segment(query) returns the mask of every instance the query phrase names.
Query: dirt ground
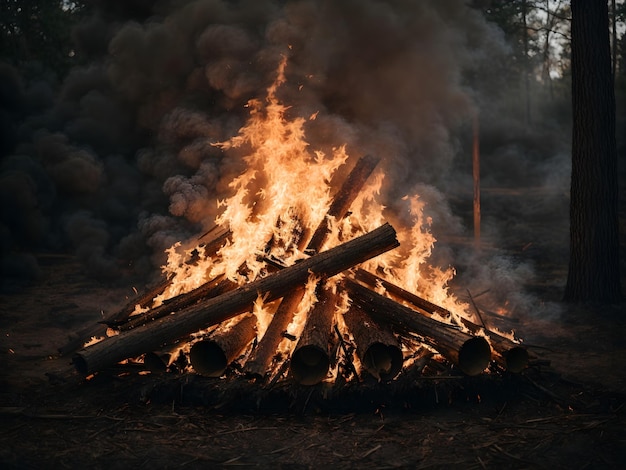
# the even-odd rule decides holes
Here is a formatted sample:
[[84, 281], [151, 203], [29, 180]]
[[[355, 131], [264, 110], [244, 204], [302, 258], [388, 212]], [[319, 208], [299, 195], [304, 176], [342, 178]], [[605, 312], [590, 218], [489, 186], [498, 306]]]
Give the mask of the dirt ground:
[[392, 385], [360, 384], [342, 390], [290, 388], [262, 394], [243, 379], [203, 381], [193, 377], [103, 375], [87, 383], [73, 371], [69, 357], [58, 357], [57, 348], [66, 342], [69, 334], [122, 307], [135, 293], [127, 287], [104, 285], [84, 276], [80, 265], [71, 256], [40, 256], [44, 272], [43, 281], [0, 296], [0, 424], [0, 469], [76, 468], [199, 468], [236, 466], [270, 468], [430, 468], [549, 468], [553, 469], [622, 468], [626, 461], [626, 372], [625, 305], [602, 309], [571, 307], [557, 318], [519, 318], [516, 328], [537, 356], [538, 362], [520, 375], [495, 374], [477, 377], [407, 378]]

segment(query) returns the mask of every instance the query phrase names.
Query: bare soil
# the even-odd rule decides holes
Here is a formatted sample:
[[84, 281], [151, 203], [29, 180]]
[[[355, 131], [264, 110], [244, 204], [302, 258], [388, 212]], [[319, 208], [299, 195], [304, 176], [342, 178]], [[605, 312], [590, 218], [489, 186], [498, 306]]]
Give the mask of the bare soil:
[[[237, 466], [268, 468], [447, 468], [622, 468], [626, 460], [626, 373], [625, 304], [609, 308], [567, 307], [561, 315], [552, 318], [516, 317], [517, 333], [529, 343], [538, 360], [521, 375], [491, 374], [472, 378], [450, 375], [435, 379], [406, 376], [392, 384], [361, 383], [343, 386], [306, 388], [286, 386], [264, 391], [232, 371], [226, 379], [203, 379], [193, 376], [172, 375], [102, 374], [88, 382], [74, 372], [69, 357], [58, 357], [57, 348], [65, 344], [69, 335], [124, 306], [135, 294], [130, 287], [104, 285], [83, 275], [80, 265], [70, 256], [44, 256], [40, 260], [45, 272], [42, 281], [0, 296], [0, 462], [2, 469], [75, 468], [199, 468]], [[546, 285], [533, 287], [551, 302], [561, 275], [546, 269]]]

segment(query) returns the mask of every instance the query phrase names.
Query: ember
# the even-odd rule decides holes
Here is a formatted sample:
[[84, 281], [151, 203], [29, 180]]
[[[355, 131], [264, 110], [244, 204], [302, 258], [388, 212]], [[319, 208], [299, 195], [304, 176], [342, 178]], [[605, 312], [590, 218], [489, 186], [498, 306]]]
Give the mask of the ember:
[[455, 271], [441, 270], [427, 263], [435, 241], [422, 214], [423, 207], [417, 196], [406, 198], [413, 226], [395, 228], [385, 222], [385, 207], [376, 200], [383, 178], [379, 159], [368, 155], [358, 159], [340, 186], [335, 183], [349, 158], [344, 147], [335, 149], [332, 156], [310, 151], [304, 137], [304, 118], [286, 119], [287, 108], [275, 96], [284, 78], [284, 60], [265, 103], [250, 101], [250, 120], [237, 137], [215, 145], [225, 148], [248, 147], [247, 170], [231, 182], [233, 196], [219, 203], [222, 208], [213, 228], [194, 243], [177, 244], [168, 250], [169, 262], [163, 269], [165, 281], [105, 322], [118, 333], [75, 353], [74, 365], [81, 374], [91, 374], [129, 358], [135, 358], [167, 348], [174, 351], [170, 360], [188, 354], [190, 371], [219, 378], [235, 360], [245, 375], [262, 382], [279, 380], [288, 368], [288, 379], [307, 386], [342, 376], [342, 380], [358, 379], [365, 373], [380, 381], [391, 381], [402, 372], [404, 359], [424, 350], [438, 352], [451, 366], [470, 376], [483, 373], [492, 361], [516, 373], [528, 364], [528, 353], [520, 344], [474, 320], [469, 308], [448, 292], [447, 285]]

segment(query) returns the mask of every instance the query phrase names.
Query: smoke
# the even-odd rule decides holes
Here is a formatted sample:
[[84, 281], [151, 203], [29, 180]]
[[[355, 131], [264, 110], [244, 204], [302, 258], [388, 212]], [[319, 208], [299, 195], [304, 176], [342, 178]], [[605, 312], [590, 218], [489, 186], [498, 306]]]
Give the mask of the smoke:
[[[73, 251], [91, 275], [106, 280], [157, 274], [166, 249], [176, 242], [194, 237], [211, 226], [218, 209], [216, 201], [228, 195], [228, 183], [243, 169], [241, 150], [224, 151], [212, 144], [233, 137], [246, 120], [249, 99], [263, 99], [282, 57], [287, 56], [287, 81], [278, 92], [293, 117], [319, 115], [305, 125], [310, 147], [323, 150], [346, 144], [350, 155], [374, 154], [382, 158], [387, 180], [383, 196], [391, 212], [402, 213], [401, 198], [407, 194], [420, 194], [439, 244], [432, 258], [443, 266], [456, 264], [461, 280], [476, 288], [488, 283], [504, 293], [519, 290], [519, 282], [532, 277], [532, 267], [499, 254], [484, 262], [465, 246], [456, 246], [451, 240], [469, 234], [471, 203], [471, 123], [474, 115], [480, 115], [485, 183], [500, 186], [528, 185], [533, 177], [544, 187], [562, 186], [566, 177], [559, 140], [546, 142], [549, 131], [530, 136], [520, 117], [510, 113], [510, 94], [499, 70], [510, 52], [501, 32], [461, 0], [408, 2], [397, 0], [285, 1], [174, 0], [170, 1], [96, 2], [95, 12], [73, 31], [77, 50], [89, 63], [73, 69], [60, 85], [43, 75], [28, 82], [10, 66], [0, 65], [1, 142], [0, 189], [3, 281], [39, 277], [36, 254], [51, 250]], [[485, 236], [506, 240], [502, 215], [532, 217], [532, 210], [517, 201], [518, 207], [494, 207], [485, 216]], [[529, 138], [538, 141], [532, 159], [525, 143]], [[551, 157], [542, 166], [534, 164], [547, 154]]]

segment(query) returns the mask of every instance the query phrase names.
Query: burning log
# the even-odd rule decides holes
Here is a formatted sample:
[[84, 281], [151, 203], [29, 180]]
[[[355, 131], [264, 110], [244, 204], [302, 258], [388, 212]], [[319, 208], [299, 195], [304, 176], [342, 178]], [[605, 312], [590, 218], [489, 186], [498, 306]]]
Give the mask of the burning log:
[[[292, 320], [294, 313], [304, 294], [304, 290], [297, 289], [284, 296], [266, 331], [257, 346], [250, 359], [246, 364], [246, 368], [250, 374], [258, 379], [264, 377], [270, 363], [282, 339], [283, 333]], [[307, 251], [317, 253], [321, 248], [327, 237], [328, 231], [328, 221], [329, 217], [344, 218], [358, 194], [380, 160], [371, 156], [366, 156], [359, 159], [335, 196], [325, 218], [318, 226], [307, 246]]]
[[240, 355], [256, 335], [257, 319], [255, 315], [251, 314], [246, 314], [239, 317], [233, 325], [229, 325], [225, 328], [221, 328], [208, 338], [194, 343], [191, 348], [189, 354], [189, 358], [192, 366], [196, 372], [202, 375], [210, 377], [220, 377], [225, 371], [228, 365]]
[[163, 304], [158, 307], [153, 308], [146, 312], [132, 317], [125, 323], [118, 326], [119, 331], [130, 330], [175, 312], [204, 299], [211, 298], [233, 289], [236, 288], [237, 284], [227, 279], [222, 279], [222, 274], [216, 278], [188, 292], [164, 301]]
[[398, 341], [389, 328], [374, 322], [358, 305], [353, 304], [343, 317], [346, 325], [354, 337], [357, 346], [356, 351], [362, 366], [374, 377], [379, 381], [390, 381], [401, 371], [403, 362], [403, 355]]
[[[427, 316], [435, 313], [439, 314], [442, 318], [451, 318], [452, 315], [450, 311], [427, 300], [420, 297], [415, 294], [405, 290], [400, 287], [365, 270], [360, 268], [356, 270], [354, 278], [372, 287], [382, 286], [393, 298], [407, 302], [416, 307], [417, 311]], [[494, 353], [493, 358], [503, 367], [507, 370], [514, 373], [518, 373], [525, 369], [529, 362], [529, 353], [525, 347], [499, 334], [484, 327], [485, 332], [489, 338]], [[477, 333], [483, 326], [464, 318], [460, 318], [463, 325], [473, 333]]]
[[304, 385], [314, 385], [322, 381], [327, 376], [330, 365], [330, 346], [334, 314], [336, 307], [336, 295], [322, 283], [318, 287], [318, 300], [309, 314], [302, 333], [291, 357], [290, 372], [297, 383]]
[[259, 296], [266, 296], [268, 301], [282, 297], [293, 288], [304, 284], [311, 274], [323, 277], [330, 277], [342, 271], [399, 246], [395, 231], [391, 225], [386, 224], [373, 231], [311, 257], [277, 272], [251, 282], [239, 288], [182, 309], [176, 314], [161, 318], [143, 326], [106, 339], [78, 352], [73, 359], [76, 370], [83, 374], [94, 372], [127, 358], [137, 356], [148, 351], [156, 350], [164, 344], [173, 342], [192, 333], [229, 319], [243, 312], [250, 307]]
[[383, 287], [391, 296], [408, 302], [428, 314], [438, 313], [443, 318], [450, 318], [452, 313], [448, 310], [399, 287], [392, 283], [363, 269], [360, 268], [356, 270], [355, 279], [375, 288], [379, 285]]
[[298, 287], [284, 296], [272, 318], [263, 336], [252, 353], [245, 365], [246, 371], [253, 377], [257, 379], [262, 379], [265, 375], [267, 370], [288, 327], [292, 320], [298, 305], [302, 299], [305, 291], [304, 287]]
[[63, 346], [58, 348], [59, 354], [62, 356], [72, 353], [79, 349], [92, 337], [105, 336], [107, 327], [111, 325], [116, 325], [125, 320], [130, 316], [135, 309], [137, 304], [144, 307], [149, 305], [156, 296], [164, 292], [171, 283], [171, 279], [165, 279], [154, 286], [141, 295], [125, 305], [122, 309], [109, 316], [104, 320], [94, 325], [91, 325], [80, 332]]
[[396, 329], [405, 334], [415, 333], [421, 337], [424, 343], [433, 347], [464, 373], [471, 376], [480, 374], [488, 365], [491, 358], [491, 348], [485, 338], [471, 335], [458, 330], [452, 325], [442, 323], [418, 313], [410, 308], [400, 304], [389, 298], [381, 295], [354, 281], [345, 278], [344, 284], [352, 300], [374, 318], [382, 322], [388, 320]]
[[367, 155], [358, 160], [355, 166], [346, 179], [340, 190], [335, 196], [325, 218], [315, 231], [308, 245], [306, 251], [317, 253], [321, 248], [329, 231], [328, 222], [330, 218], [343, 218], [346, 214], [366, 181], [369, 177], [381, 159]]

